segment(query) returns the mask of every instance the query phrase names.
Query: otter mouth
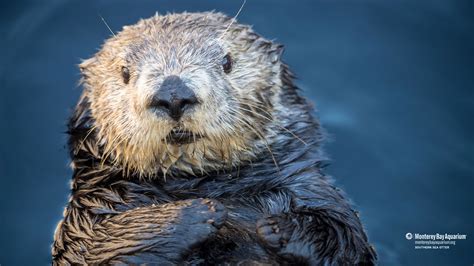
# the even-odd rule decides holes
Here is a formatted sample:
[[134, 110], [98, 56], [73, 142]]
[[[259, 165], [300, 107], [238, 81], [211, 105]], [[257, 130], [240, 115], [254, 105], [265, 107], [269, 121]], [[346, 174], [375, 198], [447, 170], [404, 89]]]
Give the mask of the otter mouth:
[[166, 142], [170, 144], [177, 145], [187, 144], [195, 142], [204, 136], [201, 135], [187, 130], [186, 130], [175, 128], [170, 131], [170, 132], [166, 137]]

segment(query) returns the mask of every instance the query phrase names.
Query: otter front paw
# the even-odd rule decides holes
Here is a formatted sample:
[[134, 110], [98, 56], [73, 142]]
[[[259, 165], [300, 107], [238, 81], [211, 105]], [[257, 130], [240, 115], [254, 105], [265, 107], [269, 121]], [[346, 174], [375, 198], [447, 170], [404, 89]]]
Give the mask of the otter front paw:
[[190, 204], [183, 209], [181, 217], [181, 220], [188, 224], [209, 224], [217, 228], [221, 227], [225, 221], [227, 214], [225, 207], [221, 203], [216, 200], [212, 199], [194, 199], [190, 200]]
[[257, 221], [257, 226], [256, 230], [259, 238], [264, 245], [274, 251], [278, 251], [286, 246], [290, 240], [294, 230], [294, 224], [292, 220], [286, 216], [282, 215], [283, 216], [271, 216], [261, 219]]
[[224, 223], [227, 217], [227, 213], [224, 206], [216, 200], [210, 199], [193, 199], [188, 202], [181, 212], [179, 218], [180, 225], [183, 235], [179, 236], [188, 239], [190, 246], [201, 242], [205, 240], [213, 233], [219, 229]]

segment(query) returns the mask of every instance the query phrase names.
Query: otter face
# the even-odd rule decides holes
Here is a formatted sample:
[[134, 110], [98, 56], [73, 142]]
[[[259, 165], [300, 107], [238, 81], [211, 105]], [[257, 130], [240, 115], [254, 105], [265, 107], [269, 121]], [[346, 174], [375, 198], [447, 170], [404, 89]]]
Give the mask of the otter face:
[[89, 99], [97, 135], [105, 150], [104, 159], [111, 159], [116, 163], [141, 174], [152, 175], [158, 171], [166, 172], [174, 168], [192, 174], [237, 165], [256, 156], [268, 144], [282, 85], [280, 78], [281, 66], [280, 57], [282, 46], [271, 43], [254, 33], [248, 26], [232, 23], [230, 18], [218, 13], [185, 13], [157, 16], [143, 20], [134, 25], [124, 27], [123, 31], [106, 41], [102, 49], [92, 58], [84, 61], [80, 66], [84, 76], [85, 93]]

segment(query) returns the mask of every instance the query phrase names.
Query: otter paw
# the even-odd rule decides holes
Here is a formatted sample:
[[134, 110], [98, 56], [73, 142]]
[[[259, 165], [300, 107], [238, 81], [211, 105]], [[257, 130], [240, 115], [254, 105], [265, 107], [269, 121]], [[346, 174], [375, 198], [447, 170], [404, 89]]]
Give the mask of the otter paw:
[[206, 223], [211, 225], [217, 228], [219, 228], [223, 225], [225, 221], [227, 216], [227, 212], [225, 208], [219, 201], [212, 199], [196, 199], [191, 201], [192, 203], [188, 210], [189, 217], [188, 218], [195, 223]]
[[257, 235], [264, 245], [272, 249], [277, 250], [286, 247], [286, 246], [290, 240], [294, 230], [294, 223], [288, 217], [284, 216], [271, 216], [264, 218], [257, 221], [257, 228], [256, 226]]
[[178, 220], [176, 220], [177, 224], [177, 228], [180, 232], [178, 236], [186, 239], [191, 246], [204, 241], [209, 238], [209, 236], [216, 232], [224, 223], [227, 216], [227, 212], [224, 206], [216, 200], [210, 199], [195, 199], [187, 201], [186, 206], [181, 210]]

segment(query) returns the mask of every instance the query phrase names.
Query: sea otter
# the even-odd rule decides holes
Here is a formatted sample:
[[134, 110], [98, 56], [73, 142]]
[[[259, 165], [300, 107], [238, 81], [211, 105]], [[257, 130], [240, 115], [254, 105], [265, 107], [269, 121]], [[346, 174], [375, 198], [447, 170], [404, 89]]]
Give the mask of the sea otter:
[[217, 12], [158, 15], [123, 28], [121, 32], [107, 40], [100, 51], [80, 64], [84, 91], [69, 122], [68, 131], [73, 173], [70, 201], [56, 230], [52, 250], [53, 264], [197, 264], [289, 264], [332, 265], [375, 264], [377, 255], [369, 242], [357, 214], [344, 195], [322, 171], [326, 160], [321, 150], [322, 135], [319, 123], [312, 115], [312, 107], [300, 94], [293, 82], [293, 75], [281, 59], [283, 47], [258, 35], [248, 26], [236, 23], [233, 19]]

